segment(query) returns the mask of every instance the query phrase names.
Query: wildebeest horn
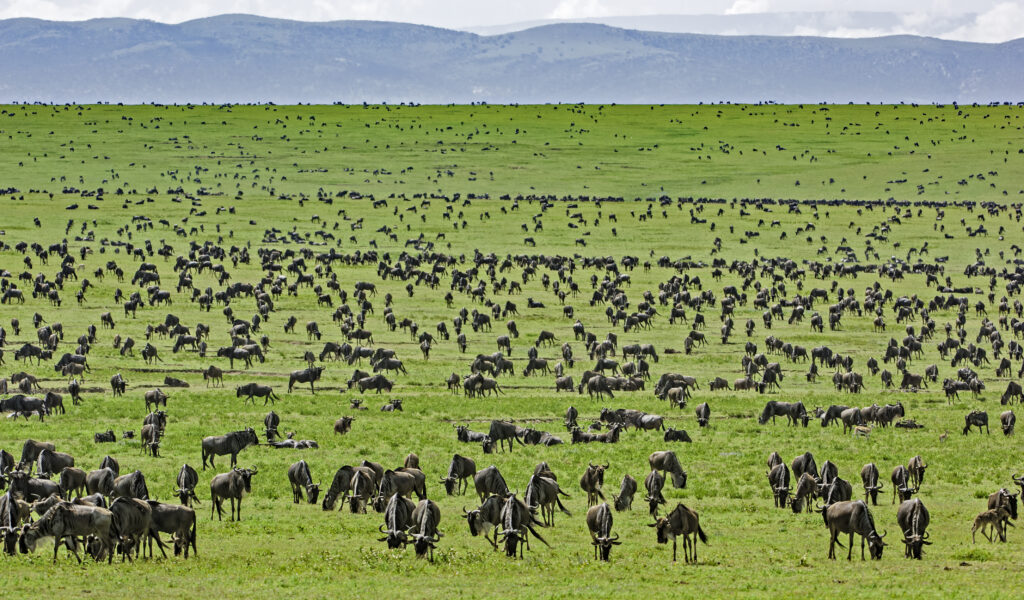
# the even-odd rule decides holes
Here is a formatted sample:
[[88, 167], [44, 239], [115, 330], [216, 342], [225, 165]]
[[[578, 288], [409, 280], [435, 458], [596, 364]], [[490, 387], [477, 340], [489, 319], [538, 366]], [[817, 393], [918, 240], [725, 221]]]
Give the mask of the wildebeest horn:
[[380, 525], [379, 526], [379, 531], [382, 533], [386, 533], [386, 531], [384, 529], [384, 525], [382, 524]]
[[610, 468], [610, 463], [606, 463], [604, 466], [605, 470], [606, 469]]
[[887, 534], [887, 530], [885, 530], [882, 532], [884, 533], [879, 536], [880, 538], [880, 539], [885, 537]]
[[614, 538], [610, 538], [609, 541], [613, 542], [619, 539], [620, 536], [617, 532], [614, 536]]
[[930, 534], [930, 533], [926, 531], [922, 535], [922, 539], [924, 540], [929, 538]]
[[589, 465], [592, 469], [594, 466], [592, 462], [588, 462]]
[[258, 470], [256, 466], [254, 465], [252, 466], [251, 466], [250, 470], [252, 474], [257, 474], [258, 472]]

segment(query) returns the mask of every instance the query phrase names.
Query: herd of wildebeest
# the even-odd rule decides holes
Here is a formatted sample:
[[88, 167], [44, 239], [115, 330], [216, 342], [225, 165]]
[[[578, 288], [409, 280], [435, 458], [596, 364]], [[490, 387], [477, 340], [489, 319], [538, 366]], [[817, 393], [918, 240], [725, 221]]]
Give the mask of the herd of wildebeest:
[[[1010, 377], [1022, 357], [1024, 260], [1013, 269], [987, 266], [984, 245], [961, 273], [946, 273], [946, 257], [932, 257], [928, 243], [907, 249], [906, 256], [881, 259], [872, 244], [887, 240], [904, 220], [934, 218], [936, 231], [986, 237], [985, 218], [1002, 223], [997, 236], [1021, 218], [1021, 205], [957, 205], [982, 224], [945, 227], [945, 203], [854, 203], [865, 225], [859, 250], [845, 238], [836, 245], [814, 231], [830, 203], [739, 202], [740, 216], [760, 220], [744, 240], [781, 226], [781, 217], [801, 221], [796, 234], [821, 247], [822, 261], [760, 256], [726, 261], [717, 238], [707, 262], [691, 258], [530, 254], [447, 254], [421, 234], [398, 246], [397, 226], [379, 229], [397, 249], [380, 251], [375, 243], [344, 254], [328, 220], [313, 216], [314, 238], [269, 227], [258, 245], [200, 241], [201, 231], [143, 215], [132, 216], [112, 237], [96, 241], [88, 220], [69, 220], [64, 233], [81, 228], [71, 242], [2, 241], [1, 312], [10, 318], [0, 329], [0, 364], [8, 347], [24, 369], [0, 381], [0, 409], [14, 420], [56, 418], [90, 399], [81, 384], [92, 375], [89, 354], [102, 344], [126, 359], [159, 365], [169, 353], [190, 352], [211, 363], [202, 373], [206, 387], [223, 386], [224, 373], [262, 363], [272, 342], [271, 321], [292, 335], [299, 320], [277, 309], [283, 298], [308, 296], [339, 331], [339, 341], [324, 341], [319, 322], [306, 322], [306, 351], [288, 378], [287, 392], [316, 394], [325, 365], [343, 362], [354, 369], [343, 391], [357, 416], [366, 392], [392, 394], [411, 359], [374, 342], [373, 329], [407, 332], [427, 362], [438, 344], [453, 344], [465, 357], [466, 370], [443, 381], [451, 392], [475, 399], [506, 395], [501, 378], [549, 377], [554, 400], [563, 392], [620, 401], [651, 390], [671, 411], [702, 395], [694, 411], [698, 428], [711, 426], [713, 396], [722, 390], [778, 395], [798, 368], [809, 383], [829, 377], [837, 394], [853, 400], [870, 385], [909, 393], [939, 385], [949, 400], [986, 390], [981, 371], [996, 362], [996, 377]], [[170, 544], [176, 554], [196, 553], [200, 473], [228, 455], [231, 469], [208, 480], [211, 518], [222, 519], [227, 499], [232, 520], [242, 518], [242, 504], [261, 472], [236, 466], [239, 454], [260, 443], [283, 449], [317, 449], [320, 443], [278, 433], [282, 417], [272, 410], [264, 418], [264, 442], [252, 427], [195, 441], [202, 469], [182, 465], [176, 479], [177, 504], [152, 499], [141, 470], [122, 474], [117, 460], [108, 456], [92, 471], [47, 441], [25, 440], [19, 460], [5, 450], [0, 455], [4, 493], [0, 505], [4, 551], [32, 553], [42, 540], [53, 540], [54, 561], [63, 545], [81, 561], [80, 549], [97, 560], [130, 559]], [[443, 539], [440, 507], [427, 495], [427, 476], [412, 452], [399, 468], [368, 461], [340, 467], [324, 491], [303, 459], [286, 468], [294, 501], [383, 514], [379, 540], [394, 549], [413, 544], [417, 556], [430, 556]], [[530, 545], [564, 508], [566, 474], [544, 461], [535, 467], [522, 493], [513, 492], [496, 465], [478, 469], [474, 459], [455, 453], [440, 480], [448, 495], [466, 494], [471, 482], [481, 504], [461, 514], [471, 531], [514, 558]], [[871, 462], [862, 468], [863, 501], [830, 460], [819, 466], [809, 451], [786, 463], [777, 452], [768, 457], [767, 478], [777, 508], [820, 513], [830, 536], [828, 558], [847, 533], [850, 559], [856, 534], [877, 560], [887, 544], [870, 510], [883, 488], [879, 467]], [[681, 502], [668, 511], [663, 486], [685, 489], [688, 476], [674, 450], [650, 454], [645, 499], [658, 544], [682, 538], [686, 562], [697, 561], [697, 541], [708, 541], [696, 509]], [[802, 403], [767, 400], [756, 422], [808, 427], [811, 420], [869, 439], [876, 427], [922, 428], [901, 403], [864, 406], [838, 404], [809, 410]], [[523, 231], [542, 231], [546, 211], [564, 208], [574, 229], [588, 229], [604, 218], [616, 224], [624, 207], [641, 222], [684, 203], [667, 199], [632, 206], [589, 199], [504, 198], [492, 206], [506, 214], [533, 208]], [[563, 416], [569, 444], [618, 443], [629, 430], [664, 431], [664, 444], [693, 441], [685, 430], [666, 428], [664, 417], [629, 408], [606, 408], [589, 423], [571, 406]], [[621, 537], [613, 531], [613, 513], [630, 513], [638, 482], [627, 473], [609, 505], [602, 490], [607, 464], [589, 464], [578, 483], [587, 498], [586, 522], [597, 558], [607, 561]], [[896, 519], [908, 557], [922, 558], [930, 516], [924, 501], [926, 460], [917, 455], [891, 471], [893, 502], [900, 501]], [[842, 355], [824, 343], [810, 349], [772, 334], [776, 321], [806, 325], [823, 339], [857, 319], [869, 320], [885, 345], [877, 356]], [[110, 378], [111, 397], [138, 393], [147, 411], [136, 439], [155, 458], [168, 425], [168, 389], [202, 384], [168, 376], [158, 389], [132, 389], [119, 371]], [[495, 417], [485, 432], [454, 422], [454, 437], [490, 455], [522, 444], [556, 446], [564, 441], [552, 433]], [[678, 372], [651, 373], [665, 355], [698, 356], [714, 337], [725, 344], [742, 335], [743, 345], [732, 343], [741, 377], [704, 380]], [[375, 282], [344, 280], [345, 266], [374, 266], [381, 282], [402, 282], [409, 298], [441, 288], [450, 317], [427, 328], [412, 311], [401, 315], [390, 292], [379, 297]], [[79, 333], [38, 311], [86, 304], [95, 280], [118, 281], [113, 306]], [[1006, 541], [1006, 529], [1017, 516], [1018, 491], [996, 490], [972, 525], [990, 540]], [[558, 304], [567, 327], [519, 342], [518, 311], [544, 309], [544, 301]], [[717, 203], [690, 203], [679, 226], [713, 226], [728, 207]], [[680, 349], [619, 341], [618, 334], [638, 338], [654, 328], [680, 328]], [[404, 210], [440, 202], [453, 230], [465, 229], [464, 200], [437, 197], [407, 204]], [[248, 402], [278, 403], [273, 380], [237, 386], [236, 396]], [[500, 320], [508, 333], [496, 336], [497, 352], [470, 354], [466, 330], [485, 337]], [[885, 283], [919, 277], [935, 293], [930, 297], [896, 295]], [[631, 271], [668, 273], [655, 290], [633, 291]], [[988, 428], [988, 413], [975, 409], [965, 416], [963, 434]], [[605, 323], [582, 322], [572, 303], [604, 308]], [[253, 281], [233, 280], [232, 269], [256, 262], [264, 275]], [[88, 433], [98, 445], [135, 437], [135, 431]], [[341, 416], [333, 426], [337, 441], [359, 424], [356, 416]], [[945, 364], [920, 365], [929, 345], [949, 364], [949, 376], [940, 379]], [[1005, 406], [1022, 400], [1021, 385], [1010, 380], [1001, 398]], [[1015, 415], [1009, 408], [998, 417], [1006, 436], [1013, 434]], [[172, 244], [151, 233], [159, 224], [183, 240]], [[366, 210], [389, 210], [388, 200], [364, 199]], [[356, 232], [363, 221], [339, 210], [345, 226]], [[402, 398], [389, 398], [380, 411], [403, 411]], [[577, 207], [584, 202], [599, 215], [590, 223]], [[51, 366], [60, 377], [44, 388], [43, 372]], [[726, 272], [743, 284], [716, 287]], [[194, 283], [204, 273], [217, 281], [217, 288]], [[196, 320], [189, 323], [174, 314], [183, 305]], [[965, 329], [970, 314], [981, 320], [977, 332]], [[718, 335], [708, 332], [711, 314], [720, 322]], [[559, 346], [558, 357], [541, 357], [541, 351]], [[534, 296], [514, 302], [528, 284]], [[752, 315], [741, 324], [734, 319], [741, 309]], [[223, 316], [205, 318], [216, 305]], [[401, 201], [391, 200], [396, 219]]]

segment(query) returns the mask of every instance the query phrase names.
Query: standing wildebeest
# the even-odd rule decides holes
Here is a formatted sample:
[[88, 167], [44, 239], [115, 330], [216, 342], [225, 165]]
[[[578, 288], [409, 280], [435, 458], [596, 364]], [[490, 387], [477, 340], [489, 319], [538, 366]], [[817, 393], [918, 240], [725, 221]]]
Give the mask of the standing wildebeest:
[[319, 380], [325, 367], [310, 367], [300, 370], [292, 371], [289, 377], [289, 382], [288, 391], [291, 392], [295, 383], [309, 383], [311, 388], [311, 392], [315, 394], [314, 383]]
[[619, 494], [613, 496], [614, 506], [616, 511], [620, 511], [631, 510], [631, 506], [637, 487], [636, 480], [628, 474], [625, 474], [620, 485], [620, 489]]
[[891, 476], [891, 480], [894, 487], [893, 494], [893, 504], [895, 504], [897, 495], [901, 503], [910, 499], [912, 495], [918, 491], [918, 490], [910, 485], [910, 478], [909, 471], [902, 465], [897, 465], [894, 469]]
[[333, 510], [335, 503], [340, 497], [342, 501], [342, 509], [346, 498], [351, 489], [351, 481], [354, 475], [354, 468], [348, 465], [345, 465], [338, 469], [333, 478], [329, 489], [325, 494], [322, 504], [322, 509], [326, 511]]
[[904, 537], [903, 541], [905, 545], [905, 558], [922, 559], [923, 545], [932, 544], [926, 540], [929, 535], [926, 529], [929, 523], [929, 513], [921, 501], [915, 498], [902, 503], [898, 509], [897, 520]]
[[987, 412], [975, 410], [965, 416], [965, 426], [962, 433], [966, 436], [970, 431], [971, 427], [978, 427], [980, 433], [982, 428], [985, 427], [986, 433], [990, 433], [988, 427], [988, 417]]
[[1000, 509], [1005, 510], [1006, 516], [1002, 519], [1000, 537], [1001, 541], [1006, 542], [1005, 529], [1006, 526], [1012, 526], [1008, 519], [1016, 519], [1018, 516], [1018, 496], [1020, 492], [1010, 493], [1004, 488], [1002, 488], [989, 496], [987, 508], [991, 510]]
[[411, 526], [411, 517], [416, 506], [411, 500], [396, 493], [389, 500], [384, 512], [385, 524], [379, 527], [380, 532], [386, 536], [377, 540], [387, 542], [389, 548], [393, 549], [403, 547], [407, 540], [406, 530]]
[[580, 483], [581, 488], [587, 493], [588, 507], [596, 505], [598, 498], [605, 500], [602, 491], [604, 472], [610, 465], [606, 463], [604, 466], [589, 463], [588, 467], [581, 478]]
[[1005, 525], [1012, 525], [1007, 519], [1011, 516], [1004, 507], [986, 510], [978, 515], [973, 522], [972, 532], [972, 542], [976, 542], [975, 537], [976, 531], [980, 528], [983, 534], [990, 542], [994, 541], [993, 537], [985, 531], [990, 527], [998, 536], [1000, 541], [1006, 542]]
[[144, 399], [147, 412], [152, 410], [151, 406], [158, 409], [161, 404], [165, 407], [167, 406], [167, 399], [170, 397], [159, 388], [155, 388], [144, 393]]
[[218, 520], [222, 520], [222, 507], [223, 499], [230, 499], [231, 507], [231, 520], [241, 520], [241, 502], [245, 495], [251, 492], [251, 479], [258, 471], [255, 466], [249, 469], [234, 468], [229, 472], [216, 475], [211, 480], [210, 486], [212, 503], [211, 512], [211, 521], [216, 510]]
[[477, 471], [475, 462], [469, 458], [454, 454], [448, 470], [447, 476], [439, 481], [444, 484], [447, 495], [462, 494], [467, 490], [469, 484], [468, 479], [476, 475]]
[[233, 469], [237, 462], [237, 454], [250, 445], [259, 445], [258, 439], [252, 427], [218, 436], [207, 436], [202, 441], [202, 452], [203, 467], [205, 471], [208, 459], [211, 469], [214, 465], [215, 456], [220, 455], [231, 454], [231, 460], [230, 465]]
[[806, 512], [812, 512], [811, 500], [815, 497], [818, 491], [817, 483], [811, 472], [805, 471], [801, 475], [797, 483], [796, 490], [790, 502], [792, 510], [795, 514], [799, 513], [806, 508]]
[[776, 401], [768, 401], [758, 420], [759, 425], [765, 425], [770, 418], [774, 425], [776, 416], [786, 416], [791, 425], [797, 425], [801, 423], [806, 427], [809, 420], [806, 410], [801, 402], [792, 403]]
[[[501, 511], [503, 506], [503, 502], [499, 496], [489, 496], [481, 505], [479, 508], [472, 511], [468, 511], [463, 507], [464, 514], [462, 518], [466, 518], [470, 529], [471, 535], [475, 537], [482, 534], [492, 546], [495, 551], [497, 550], [497, 529], [501, 522]], [[493, 529], [494, 539], [489, 538], [485, 529], [489, 527]]]
[[861, 547], [862, 559], [864, 561], [864, 544], [866, 539], [872, 559], [881, 559], [885, 544], [883, 540], [885, 533], [879, 535], [876, 530], [873, 518], [867, 505], [863, 500], [838, 502], [833, 504], [824, 510], [822, 514], [826, 526], [830, 531], [830, 545], [828, 559], [836, 559], [835, 548], [840, 533], [849, 533], [849, 545], [848, 560], [852, 560], [854, 534], [860, 535], [862, 539]]
[[787, 501], [790, 490], [790, 470], [784, 463], [780, 463], [771, 468], [767, 476], [772, 490], [776, 508], [785, 508], [788, 503]]
[[511, 453], [514, 442], [520, 441], [516, 434], [516, 426], [508, 422], [496, 420], [492, 420], [490, 427], [489, 436], [492, 441], [499, 443], [499, 450], [503, 450], [504, 445], [507, 441]]
[[[564, 423], [568, 431], [572, 432], [571, 431], [574, 427], [578, 427], [577, 420], [578, 416], [578, 412], [576, 408], [571, 405], [567, 410], [564, 419]], [[570, 380], [570, 389], [571, 387], [571, 377]]]
[[212, 365], [203, 371], [203, 377], [207, 384], [208, 388], [212, 384], [216, 385], [218, 382], [223, 388], [223, 371], [219, 368], [213, 365]]
[[54, 474], [59, 473], [66, 467], [74, 467], [74, 457], [69, 454], [55, 451], [43, 448], [40, 452], [36, 462], [36, 470], [38, 475], [45, 478], [50, 478]]
[[657, 543], [665, 545], [670, 537], [673, 542], [673, 563], [677, 557], [677, 537], [682, 535], [684, 548], [684, 559], [686, 563], [697, 562], [697, 538], [707, 545], [707, 537], [700, 526], [697, 512], [680, 503], [667, 516], [658, 519], [648, 526], [656, 529], [657, 537]]
[[910, 482], [918, 489], [923, 481], [924, 476], [927, 466], [920, 455], [916, 455], [908, 461], [907, 468]]
[[877, 500], [878, 492], [883, 488], [879, 481], [879, 472], [875, 463], [869, 463], [864, 465], [861, 472], [862, 481], [865, 492], [865, 501], [871, 500], [870, 503], [877, 506]]
[[125, 392], [127, 383], [120, 373], [118, 373], [111, 377], [110, 381], [113, 397], [121, 396]]
[[289, 466], [288, 475], [293, 494], [293, 502], [297, 504], [302, 501], [303, 490], [305, 491], [308, 503], [315, 504], [319, 496], [320, 490], [320, 483], [314, 484], [311, 477], [311, 473], [308, 465], [305, 460], [301, 460]]
[[71, 493], [74, 492], [77, 497], [81, 497], [84, 490], [87, 473], [82, 469], [71, 466], [66, 466], [60, 472], [59, 485], [62, 497], [67, 500], [70, 500]]
[[559, 498], [559, 494], [569, 497], [566, 493], [561, 490], [555, 479], [542, 475], [534, 474], [528, 482], [525, 497], [526, 504], [532, 510], [539, 508], [544, 522], [545, 526], [554, 526], [555, 505], [564, 513], [571, 516], [571, 514], [562, 504]]
[[662, 493], [665, 481], [663, 476], [656, 470], [652, 470], [645, 478], [644, 483], [648, 493], [645, 499], [649, 504], [649, 513], [653, 516], [657, 517], [658, 507], [659, 504], [665, 504], [666, 501]]
[[255, 405], [255, 397], [260, 397], [264, 398], [264, 407], [268, 401], [273, 402], [280, 399], [273, 391], [272, 387], [267, 385], [263, 385], [256, 383], [250, 383], [236, 387], [236, 398], [240, 398], [244, 397], [243, 403], [247, 401], [252, 401]]
[[506, 556], [515, 557], [518, 546], [520, 559], [522, 557], [524, 545], [528, 547], [528, 533], [532, 533], [536, 538], [546, 545], [549, 544], [534, 530], [534, 525], [540, 525], [530, 509], [513, 494], [508, 494], [503, 504], [500, 515], [500, 521], [502, 528], [501, 539], [505, 544]]
[[195, 469], [186, 463], [181, 468], [176, 478], [176, 483], [177, 487], [174, 492], [179, 498], [181, 504], [185, 506], [192, 506], [193, 500], [197, 505], [199, 501], [195, 493], [195, 488], [198, 484], [198, 474]]
[[710, 408], [706, 402], [700, 404], [696, 407], [695, 412], [699, 426], [704, 427], [708, 425], [710, 416]]
[[119, 544], [119, 549], [122, 555], [122, 561], [126, 558], [131, 560], [133, 552], [137, 557], [142, 548], [142, 542], [149, 535], [152, 519], [152, 509], [147, 501], [132, 497], [118, 497], [111, 503], [109, 509], [113, 516], [112, 531], [116, 540]]
[[659, 451], [652, 453], [649, 457], [649, 463], [652, 470], [663, 471], [667, 472], [671, 475], [673, 486], [677, 489], [686, 489], [687, 474], [682, 468], [674, 452], [672, 451]]
[[54, 562], [56, 562], [57, 551], [66, 537], [71, 539], [67, 546], [81, 564], [82, 560], [77, 551], [77, 543], [73, 542], [76, 537], [95, 536], [102, 549], [98, 556], [106, 555], [109, 563], [112, 559], [115, 543], [112, 514], [108, 509], [61, 502], [52, 507], [38, 520], [31, 525], [24, 528], [19, 542], [21, 553], [26, 554], [35, 551], [37, 543], [41, 538], [54, 538]]
[[1000, 416], [1000, 420], [1003, 432], [1007, 436], [1013, 434], [1016, 420], [1015, 415], [1012, 410], [1004, 411]]
[[474, 478], [475, 489], [482, 503], [487, 496], [492, 494], [503, 497], [509, 492], [506, 482], [496, 466], [492, 465], [477, 472]]
[[19, 469], [25, 468], [30, 474], [32, 466], [37, 460], [43, 450], [55, 451], [55, 445], [51, 442], [39, 442], [32, 439], [27, 439], [23, 445], [22, 455], [17, 467]]
[[433, 563], [433, 552], [435, 545], [443, 535], [438, 529], [440, 518], [440, 510], [436, 503], [428, 499], [421, 499], [411, 515], [409, 530], [417, 557], [422, 558], [426, 556], [429, 550], [429, 560]]
[[148, 490], [144, 476], [141, 471], [135, 469], [132, 473], [120, 476], [114, 479], [110, 493], [110, 497], [117, 497], [134, 498], [144, 500], [149, 498]]
[[589, 509], [586, 516], [586, 522], [591, 535], [595, 551], [595, 559], [597, 559], [600, 550], [600, 560], [605, 561], [609, 560], [610, 551], [612, 546], [622, 544], [618, 540], [619, 536], [611, 537], [611, 528], [613, 524], [612, 512], [607, 503], [603, 503]]
[[152, 499], [148, 503], [151, 509], [151, 522], [149, 530], [149, 554], [152, 558], [152, 543], [155, 538], [161, 551], [165, 558], [164, 546], [159, 537], [160, 533], [171, 533], [175, 557], [183, 552], [187, 560], [190, 546], [197, 555], [196, 540], [196, 526], [197, 518], [194, 510], [189, 507], [161, 503]]

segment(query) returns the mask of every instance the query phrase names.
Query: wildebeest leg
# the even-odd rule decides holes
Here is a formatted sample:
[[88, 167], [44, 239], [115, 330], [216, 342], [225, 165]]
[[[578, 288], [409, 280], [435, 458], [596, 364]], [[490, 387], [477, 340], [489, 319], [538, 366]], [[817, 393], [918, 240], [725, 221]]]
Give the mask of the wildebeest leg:
[[677, 555], [677, 540], [674, 536], [673, 539], [673, 563], [677, 562], [676, 561]]
[[[848, 560], [852, 560], [852, 551], [854, 540], [854, 533], [852, 532], [848, 535], [850, 535], [849, 541]], [[862, 560], [864, 560], [863, 550], [865, 549], [863, 547], [864, 543], [864, 539], [862, 536]]]

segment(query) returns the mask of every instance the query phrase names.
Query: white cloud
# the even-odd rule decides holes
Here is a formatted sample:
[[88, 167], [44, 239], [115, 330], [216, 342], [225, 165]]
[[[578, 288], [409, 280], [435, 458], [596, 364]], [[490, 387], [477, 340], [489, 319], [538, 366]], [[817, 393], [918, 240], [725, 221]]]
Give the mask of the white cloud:
[[745, 14], [769, 12], [771, 7], [768, 0], [735, 0], [731, 6], [725, 12], [725, 14]]
[[577, 18], [609, 16], [612, 14], [601, 0], [561, 0], [557, 6], [547, 15], [547, 18], [558, 19], [572, 19]]
[[1024, 7], [1014, 2], [1003, 2], [996, 5], [989, 10], [978, 15], [973, 24], [950, 31], [944, 38], [978, 42], [1003, 41], [1024, 37]]

